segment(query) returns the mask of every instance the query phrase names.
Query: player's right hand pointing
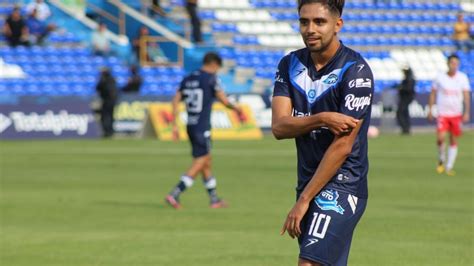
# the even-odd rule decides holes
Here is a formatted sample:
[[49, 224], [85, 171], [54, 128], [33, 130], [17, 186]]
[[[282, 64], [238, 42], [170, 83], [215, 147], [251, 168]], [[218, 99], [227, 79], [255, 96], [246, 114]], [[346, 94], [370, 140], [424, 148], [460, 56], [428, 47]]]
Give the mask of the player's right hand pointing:
[[349, 133], [352, 129], [356, 127], [359, 121], [359, 120], [352, 117], [340, 113], [334, 112], [327, 112], [324, 117], [324, 121], [326, 125], [333, 134], [337, 135], [341, 135]]

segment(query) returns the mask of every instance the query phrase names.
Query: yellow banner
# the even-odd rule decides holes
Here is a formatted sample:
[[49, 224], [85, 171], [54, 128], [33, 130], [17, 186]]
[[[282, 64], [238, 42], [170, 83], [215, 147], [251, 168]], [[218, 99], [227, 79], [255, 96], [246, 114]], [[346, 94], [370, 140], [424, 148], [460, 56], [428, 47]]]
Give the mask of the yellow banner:
[[[243, 115], [239, 117], [239, 115], [234, 111], [225, 107], [225, 106], [220, 103], [215, 103], [212, 108], [211, 119], [212, 130], [211, 131], [212, 139], [225, 140], [238, 139], [242, 140], [259, 139], [263, 137], [261, 130], [257, 125], [252, 110], [246, 105], [240, 105], [243, 110]], [[173, 118], [172, 111], [172, 107], [170, 103], [157, 103], [149, 105], [149, 116], [154, 130], [159, 139], [168, 141], [173, 139], [172, 132], [172, 125], [171, 123]], [[187, 140], [186, 125], [187, 114], [184, 104], [179, 105], [179, 113], [176, 121], [179, 128], [179, 134], [180, 140]]]

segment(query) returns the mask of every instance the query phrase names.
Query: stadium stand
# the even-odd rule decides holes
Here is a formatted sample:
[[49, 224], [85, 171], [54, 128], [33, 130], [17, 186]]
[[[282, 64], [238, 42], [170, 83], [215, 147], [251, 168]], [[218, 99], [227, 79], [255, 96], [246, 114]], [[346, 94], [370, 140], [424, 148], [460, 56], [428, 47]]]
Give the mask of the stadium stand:
[[[417, 90], [421, 92], [429, 90], [431, 80], [438, 72], [446, 70], [445, 55], [454, 48], [451, 38], [453, 24], [456, 19], [456, 13], [462, 10], [460, 3], [451, 1], [406, 1], [402, 4], [392, 3], [381, 3], [374, 5], [372, 1], [347, 1], [343, 16], [345, 23], [341, 38], [344, 43], [362, 53], [366, 57], [374, 72], [377, 92], [391, 86], [402, 78], [401, 67], [405, 65], [412, 67], [418, 80]], [[282, 55], [303, 45], [298, 30], [296, 7], [295, 0], [238, 0], [234, 1], [205, 0], [200, 2], [202, 11], [201, 15], [210, 24], [217, 42], [228, 47], [220, 50], [224, 57], [236, 66], [236, 74], [238, 79], [251, 79], [261, 86], [267, 86], [271, 84], [275, 68]], [[474, 58], [472, 52], [459, 54], [464, 62], [462, 70], [468, 73], [473, 81], [472, 64]], [[466, 20], [470, 22], [474, 21], [473, 13], [467, 13]]]
[[[0, 45], [0, 58], [3, 66], [7, 65], [11, 71], [21, 71], [24, 75], [9, 76], [5, 78], [0, 77], [0, 93], [7, 93], [17, 95], [49, 95], [53, 96], [68, 95], [91, 96], [96, 95], [95, 88], [100, 68], [109, 67], [116, 78], [119, 88], [123, 87], [129, 76], [129, 71], [125, 61], [116, 56], [105, 57], [95, 56], [87, 44], [87, 37], [81, 35], [82, 39], [74, 34], [74, 28], [69, 31], [62, 27], [59, 31], [52, 33], [47, 39], [45, 46], [27, 46], [8, 47], [1, 34]], [[183, 68], [178, 66], [160, 66], [158, 67], [143, 67], [141, 70], [144, 81], [140, 94], [145, 95], [169, 95], [173, 94], [184, 73]], [[15, 5], [15, 1], [3, 0], [0, 3], [0, 28]]]
[[[441, 71], [446, 70], [445, 57], [455, 49], [450, 37], [457, 12], [463, 10], [463, 5], [459, 1], [439, 0], [408, 0], [400, 4], [391, 3], [374, 5], [371, 1], [348, 1], [343, 16], [345, 23], [341, 38], [344, 43], [362, 53], [373, 69], [376, 81], [376, 91], [380, 91], [398, 82], [402, 78], [401, 67], [408, 65], [414, 70], [417, 81], [417, 91], [426, 93], [430, 88], [432, 78]], [[200, 16], [204, 23], [203, 30], [215, 45], [212, 49], [218, 49], [225, 61], [227, 71], [222, 80], [231, 84], [229, 91], [235, 93], [245, 93], [251, 91], [249, 86], [239, 86], [239, 84], [251, 84], [252, 91], [261, 93], [271, 87], [276, 66], [283, 55], [292, 50], [300, 48], [303, 44], [299, 35], [295, 0], [199, 0]], [[3, 37], [0, 37], [0, 57], [5, 64], [20, 67], [27, 78], [0, 78], [0, 91], [22, 95], [78, 95], [93, 96], [99, 68], [105, 66], [110, 67], [121, 88], [126, 81], [129, 74], [126, 62], [121, 58], [114, 56], [105, 58], [92, 55], [90, 48], [85, 43], [85, 36], [76, 33], [75, 28], [64, 28], [49, 35], [46, 46], [19, 47], [13, 48], [6, 46]], [[171, 95], [185, 72], [184, 68], [177, 66], [160, 66], [141, 68], [144, 83], [140, 94], [145, 95]], [[474, 51], [458, 53], [462, 61], [461, 69], [468, 74], [474, 87]], [[0, 0], [0, 27], [4, 22], [16, 1], [10, 0]], [[170, 0], [166, 10], [173, 13], [173, 17], [186, 18], [183, 11], [174, 7], [184, 5], [182, 0]], [[184, 28], [166, 18], [155, 19], [175, 31], [186, 32]], [[136, 10], [144, 8], [137, 1], [122, 1]], [[465, 19], [469, 22], [474, 22], [474, 13], [466, 12]]]

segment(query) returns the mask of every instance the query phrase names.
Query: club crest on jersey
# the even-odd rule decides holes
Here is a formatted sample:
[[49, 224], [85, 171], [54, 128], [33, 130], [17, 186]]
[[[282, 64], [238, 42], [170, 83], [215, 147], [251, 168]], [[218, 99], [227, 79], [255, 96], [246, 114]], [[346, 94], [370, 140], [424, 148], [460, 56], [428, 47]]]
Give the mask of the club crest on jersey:
[[354, 94], [347, 94], [345, 98], [345, 107], [352, 111], [353, 110], [355, 109], [355, 111], [363, 110], [365, 107], [370, 105], [371, 103], [371, 98], [372, 94], [369, 94], [369, 96], [357, 97], [356, 98]]
[[331, 85], [335, 84], [338, 80], [338, 75], [331, 73], [333, 74], [331, 74], [322, 82], [325, 84]]
[[340, 214], [344, 214], [345, 209], [340, 206], [342, 205], [338, 205], [338, 201], [339, 195], [337, 191], [333, 190], [323, 190], [314, 200], [316, 204], [321, 210], [332, 210]]
[[313, 102], [316, 97], [316, 91], [313, 89], [311, 89], [309, 90], [307, 95], [309, 100], [311, 101], [309, 102]]

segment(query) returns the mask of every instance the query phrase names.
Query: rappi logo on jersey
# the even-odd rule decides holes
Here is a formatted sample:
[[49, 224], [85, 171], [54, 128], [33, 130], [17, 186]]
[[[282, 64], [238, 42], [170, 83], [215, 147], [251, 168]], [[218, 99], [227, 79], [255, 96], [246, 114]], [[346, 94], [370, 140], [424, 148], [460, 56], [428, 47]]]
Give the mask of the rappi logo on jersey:
[[354, 94], [347, 94], [345, 98], [345, 107], [352, 111], [353, 110], [355, 109], [355, 111], [363, 110], [365, 107], [370, 105], [371, 103], [372, 94], [369, 94], [369, 96], [356, 97]]

